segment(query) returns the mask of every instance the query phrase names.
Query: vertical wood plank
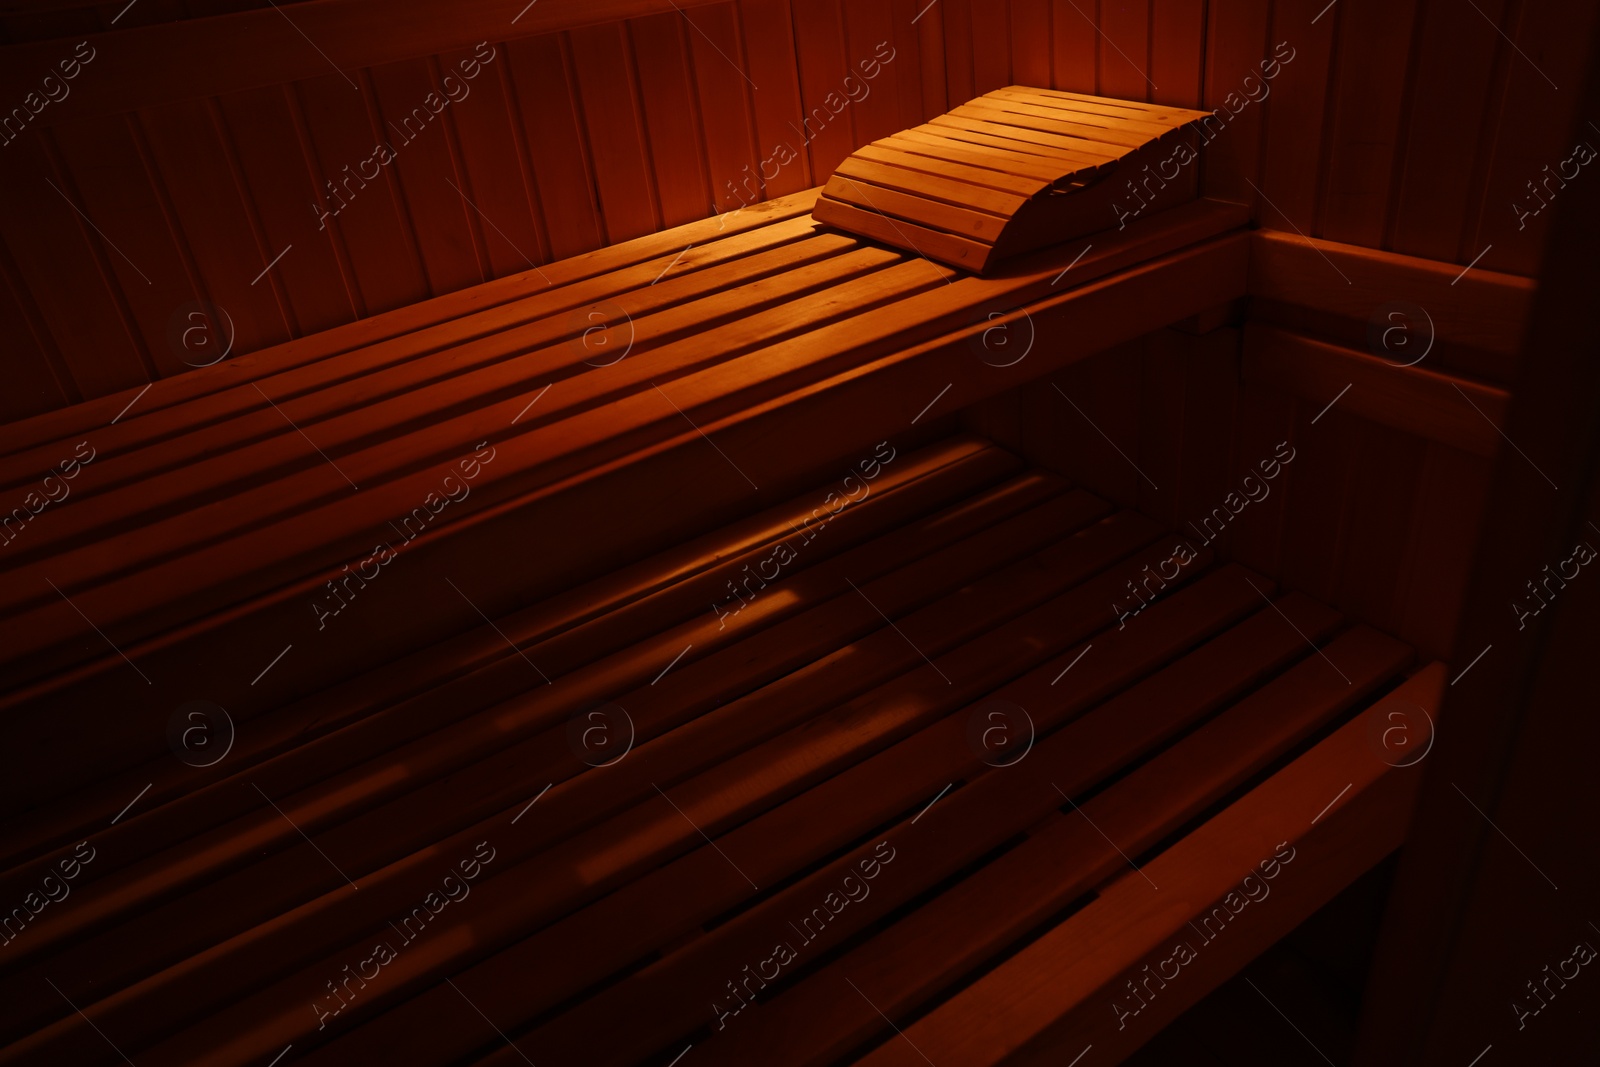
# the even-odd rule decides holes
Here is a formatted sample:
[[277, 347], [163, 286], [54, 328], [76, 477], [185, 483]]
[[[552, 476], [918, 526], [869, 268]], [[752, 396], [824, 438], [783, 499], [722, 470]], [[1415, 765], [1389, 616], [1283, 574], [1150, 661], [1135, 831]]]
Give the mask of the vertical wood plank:
[[[1287, 509], [1293, 469], [1301, 454], [1295, 438], [1295, 402], [1288, 396], [1246, 385], [1240, 389], [1233, 465], [1246, 492], [1256, 494], [1243, 513], [1230, 524], [1227, 546], [1229, 557], [1274, 579], [1281, 576]], [[1280, 460], [1279, 453], [1296, 457], [1286, 465]], [[1244, 483], [1247, 476], [1254, 478], [1255, 483]]]
[[[379, 132], [393, 133], [398, 160], [390, 166], [399, 204], [412, 226], [429, 292], [436, 296], [485, 280], [485, 265], [479, 256], [481, 219], [467, 203], [454, 144], [454, 113], [459, 109], [484, 105], [486, 101], [471, 99], [466, 83], [451, 79], [460, 102], [452, 99], [429, 60], [412, 60], [371, 68], [370, 76], [377, 93]], [[377, 303], [373, 295], [374, 310], [401, 306], [414, 298]], [[414, 134], [411, 127], [427, 122]]]
[[644, 120], [637, 103], [628, 38], [623, 24], [611, 23], [569, 31], [576, 81], [608, 243], [615, 243], [653, 232], [659, 225], [653, 183], [644, 142]]
[[[893, 11], [889, 0], [854, 0], [846, 9], [847, 72], [843, 84], [850, 99], [856, 147], [903, 130], [895, 81], [903, 75], [916, 70], [913, 64], [883, 66], [875, 54], [882, 43], [885, 55], [894, 47]], [[877, 70], [878, 76], [870, 79], [865, 76], [869, 70]]]
[[665, 13], [629, 21], [628, 30], [638, 75], [650, 161], [664, 226], [678, 225], [710, 214], [712, 200], [694, 99], [683, 22], [675, 13]]
[[1238, 0], [1210, 5], [1209, 48], [1203, 109], [1217, 111], [1225, 122], [1219, 130], [1208, 121], [1203, 160], [1202, 187], [1205, 195], [1255, 205], [1254, 217], [1264, 224], [1281, 228], [1287, 225], [1272, 208], [1259, 204], [1255, 188], [1260, 182], [1260, 145], [1264, 108], [1248, 96], [1249, 85], [1260, 85], [1261, 61], [1271, 52], [1266, 43], [1269, 0]]
[[1374, 423], [1364, 423], [1357, 444], [1357, 474], [1351, 484], [1346, 540], [1334, 604], [1351, 615], [1391, 633], [1399, 630], [1401, 605], [1399, 596], [1406, 553], [1409, 546], [1426, 444], [1417, 438]]
[[1100, 90], [1103, 95], [1122, 99], [1148, 100], [1152, 91], [1152, 80], [1148, 74], [1151, 35], [1149, 0], [1100, 0]]
[[37, 132], [8, 143], [0, 160], [0, 197], [10, 207], [0, 213], [0, 234], [19, 267], [27, 266], [27, 292], [71, 373], [74, 388], [87, 399], [150, 381], [150, 372], [136, 343], [131, 321], [112, 286], [109, 263], [102, 268], [99, 256], [116, 252], [96, 247], [99, 239], [66, 198], [72, 191], [62, 188]]
[[282, 282], [297, 335], [323, 330], [360, 316], [336, 256], [332, 218], [318, 223], [320, 192], [310, 171], [282, 89], [270, 88], [232, 94], [217, 101], [222, 140], [237, 166], [238, 181], [258, 218], [269, 259], [289, 248], [270, 275]]
[[[891, 35], [888, 41], [892, 58], [884, 61], [886, 68], [893, 67], [886, 79], [892, 81], [898, 104], [899, 128], [904, 129], [926, 121], [923, 110], [925, 97], [923, 53], [919, 23], [914, 21], [921, 8], [921, 0], [891, 0]], [[879, 43], [872, 42], [875, 57]]]
[[209, 362], [212, 354], [187, 353], [175, 347], [168, 336], [172, 315], [201, 297], [168, 222], [166, 212], [152, 184], [124, 116], [106, 116], [57, 126], [51, 131], [68, 178], [79, 207], [115, 248], [107, 248], [105, 258], [139, 333], [139, 341], [157, 375], [166, 376], [187, 369], [194, 362]]
[[[1267, 82], [1270, 94], [1265, 102], [1266, 147], [1261, 170], [1261, 191], [1272, 202], [1262, 217], [1268, 225], [1310, 233], [1316, 228], [1328, 86], [1336, 20], [1331, 12], [1313, 24], [1312, 20], [1325, 8], [1327, 0], [1276, 0], [1270, 64], [1262, 74], [1275, 71], [1277, 75]], [[1284, 63], [1279, 57], [1280, 52], [1290, 60]]]
[[1049, 88], [1051, 83], [1051, 47], [1052, 37], [1050, 0], [1011, 0], [1011, 75], [1015, 83], [1028, 86]]
[[[422, 250], [418, 246], [414, 221], [406, 203], [401, 168], [408, 156], [416, 157], [430, 139], [436, 143], [443, 138], [423, 100], [424, 89], [413, 93], [387, 75], [374, 82], [378, 98], [371, 99], [372, 89], [356, 92], [337, 74], [308, 80], [291, 88], [308, 142], [305, 152], [314, 175], [313, 183], [333, 213], [325, 222], [353, 276], [361, 316], [430, 296]], [[410, 116], [414, 105], [425, 119]], [[309, 196], [304, 210], [312, 212]], [[370, 109], [378, 109], [376, 122]]]
[[1150, 516], [1182, 530], [1190, 517], [1181, 513], [1179, 506], [1182, 481], [1182, 454], [1185, 429], [1185, 389], [1186, 365], [1193, 340], [1190, 336], [1170, 330], [1161, 330], [1147, 336], [1142, 342], [1140, 394], [1142, 401], [1138, 464], [1152, 482], [1139, 480], [1139, 509]]
[[1466, 222], [1470, 183], [1462, 178], [1474, 174], [1497, 55], [1504, 43], [1496, 29], [1506, 7], [1505, 0], [1475, 0], [1478, 11], [1469, 6], [1433, 5], [1425, 10], [1411, 81], [1411, 105], [1400, 162], [1400, 176], [1391, 206], [1392, 230], [1386, 245], [1399, 252], [1449, 262], [1457, 256]]
[[[1525, 211], [1539, 205], [1528, 186], [1546, 181], [1545, 166], [1557, 173], [1563, 161], [1573, 156], [1572, 131], [1578, 123], [1578, 89], [1590, 57], [1585, 53], [1600, 11], [1596, 4], [1558, 5], [1523, 3], [1519, 8], [1520, 22], [1506, 31], [1518, 46], [1507, 54], [1508, 76], [1500, 122], [1494, 136], [1494, 154], [1476, 237], [1464, 246], [1457, 261], [1469, 262], [1492, 243], [1492, 247], [1479, 263], [1482, 268], [1531, 275], [1537, 274], [1553, 211], [1547, 207], [1528, 220], [1518, 215], [1512, 204], [1522, 204]], [[1592, 164], [1582, 168], [1572, 187], [1554, 195], [1565, 197], [1595, 195], [1578, 187], [1594, 177]], [[1585, 123], [1585, 141], [1592, 149], [1600, 150], [1600, 134]], [[1554, 196], [1541, 192], [1546, 203], [1554, 204]], [[1600, 116], [1583, 116], [1600, 126]]]
[[1355, 470], [1355, 455], [1361, 424], [1335, 407], [1319, 415], [1318, 406], [1297, 400], [1293, 440], [1294, 458], [1289, 470], [1281, 575], [1285, 584], [1331, 604], [1336, 594], [1335, 584], [1348, 514], [1347, 503]]
[[946, 94], [949, 107], [955, 107], [970, 100], [979, 94], [975, 91], [971, 0], [940, 0], [946, 55]]
[[277, 251], [261, 247], [251, 223], [247, 205], [241, 202], [224, 146], [204, 102], [185, 101], [141, 112], [141, 121], [151, 153], [167, 189], [208, 294], [208, 298], [225, 310], [234, 327], [234, 352], [247, 352], [287, 340], [290, 335], [286, 306], [279, 303], [277, 275], [260, 276]]
[[1336, 12], [1339, 19], [1338, 57], [1320, 237], [1380, 248], [1391, 191], [1395, 154], [1418, 0], [1347, 0]]
[[[465, 93], [453, 115], [466, 175], [458, 184], [471, 201], [468, 209], [479, 216], [480, 229], [492, 276], [498, 277], [527, 270], [547, 260], [545, 240], [538, 223], [535, 204], [511, 119], [505, 74], [507, 53], [504, 45], [493, 45], [492, 58], [483, 62], [478, 49], [458, 49], [440, 55], [446, 90]], [[455, 83], [465, 87], [455, 91]]]
[[1397, 636], [1414, 645], [1422, 656], [1450, 661], [1488, 497], [1491, 467], [1489, 461], [1432, 443], [1427, 449], [1415, 506], [1417, 516], [1404, 570]]
[[971, 17], [971, 44], [973, 56], [974, 94], [980, 95], [1012, 83], [1009, 14], [1009, 4], [995, 0], [980, 0]]
[[801, 96], [790, 0], [739, 0], [739, 12], [752, 79], [760, 88], [752, 93], [762, 180], [768, 197], [784, 196], [820, 184], [823, 178], [811, 173], [809, 155], [801, 143]]
[[[1240, 335], [1236, 328], [1226, 327], [1192, 339], [1183, 377], [1185, 415], [1181, 451], [1181, 480], [1177, 497], [1180, 514], [1195, 522], [1219, 506], [1228, 510], [1229, 495], [1237, 492], [1243, 472], [1233, 469]], [[1225, 532], [1220, 547], [1225, 553], [1234, 536]]]
[[925, 121], [949, 109], [944, 13], [936, 9], [943, 4], [930, 8], [919, 8], [918, 14], [913, 16], [917, 25], [922, 75], [923, 97], [921, 119]]
[[1150, 77], [1157, 87], [1151, 90], [1150, 100], [1159, 104], [1197, 109], [1201, 100], [1204, 63], [1204, 0], [1154, 0], [1151, 16]]
[[569, 83], [564, 49], [558, 35], [546, 35], [505, 43], [506, 69], [518, 118], [523, 122], [525, 142], [543, 212], [544, 231], [548, 237], [552, 257], [560, 259], [599, 247], [603, 242], [599, 213], [589, 175], [586, 151], [579, 128], [573, 91]]
[[8, 249], [0, 241], [0, 342], [7, 354], [8, 387], [0, 391], [0, 421], [9, 422], [71, 403], [79, 399], [36, 310], [31, 305], [31, 298], [20, 284], [20, 277]]
[[750, 96], [761, 89], [748, 73], [742, 51], [736, 12], [731, 4], [697, 8], [682, 15], [692, 29], [688, 37], [691, 48], [699, 103], [705, 133], [711, 183], [719, 212], [768, 198], [759, 169], [763, 156], [759, 155]]
[[830, 175], [857, 144], [851, 125], [853, 118], [843, 82], [849, 70], [846, 54], [845, 32], [839, 6], [825, 2], [810, 6], [794, 21], [801, 82], [804, 137], [808, 142], [813, 175], [820, 181], [823, 175]]
[[1052, 48], [1053, 88], [1065, 91], [1093, 94], [1098, 91], [1098, 35], [1093, 20], [1096, 8], [1092, 0], [1052, 0]]

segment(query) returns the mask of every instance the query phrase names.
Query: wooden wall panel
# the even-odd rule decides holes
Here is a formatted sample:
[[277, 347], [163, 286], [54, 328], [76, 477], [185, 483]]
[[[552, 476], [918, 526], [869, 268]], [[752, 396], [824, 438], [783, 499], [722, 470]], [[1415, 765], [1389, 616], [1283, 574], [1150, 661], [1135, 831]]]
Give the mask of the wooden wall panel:
[[580, 105], [584, 120], [607, 242], [616, 243], [653, 232], [660, 227], [652, 179], [647, 158], [646, 131], [634, 84], [632, 57], [625, 26], [614, 24], [576, 29], [569, 34]]
[[693, 81], [683, 20], [675, 15], [660, 14], [631, 21], [629, 41], [637, 69], [639, 98], [643, 109], [648, 161], [652, 166], [662, 225], [672, 226], [704, 217], [711, 208], [712, 198], [693, 100]]
[[1209, 133], [1202, 157], [1204, 194], [1255, 206], [1254, 217], [1264, 225], [1283, 228], [1287, 225], [1269, 207], [1258, 202], [1262, 149], [1261, 129], [1265, 118], [1262, 103], [1251, 99], [1247, 78], [1260, 80], [1262, 62], [1271, 52], [1267, 34], [1270, 5], [1268, 0], [1238, 0], [1228, 3], [1209, 4], [1208, 44], [1204, 94], [1201, 106], [1204, 110], [1221, 109], [1225, 124]]
[[1204, 334], [1164, 329], [962, 413], [963, 423], [1088, 489], [1154, 517], [1190, 540], [1403, 638], [1431, 658], [1449, 658], [1493, 461], [1423, 435], [1439, 428], [1396, 428], [1371, 418], [1349, 397], [1294, 395], [1240, 373], [1241, 330], [1226, 326]]
[[1051, 54], [1052, 27], [1051, 22], [1052, 14], [1050, 0], [1011, 0], [1010, 9], [1011, 41], [1011, 71], [1013, 81], [1018, 84], [1043, 87], [1052, 85]]
[[716, 196], [717, 210], [724, 211], [765, 199], [761, 185], [760, 163], [764, 157], [759, 151], [750, 94], [759, 94], [759, 84], [749, 75], [747, 61], [739, 46], [737, 16], [732, 5], [718, 5], [683, 15], [693, 30], [689, 36], [712, 187]]
[[559, 259], [599, 247], [604, 241], [586, 150], [568, 74], [565, 49], [560, 37], [548, 36], [504, 44], [515, 106], [523, 124], [531, 168], [541, 202], [545, 205], [544, 220], [552, 257]]
[[1335, 43], [1337, 20], [1333, 12], [1326, 12], [1326, 0], [1276, 0], [1270, 44], [1273, 58], [1293, 56], [1287, 63], [1280, 61], [1269, 84], [1270, 93], [1263, 102], [1268, 150], [1262, 160], [1260, 182], [1262, 195], [1270, 202], [1266, 215], [1257, 215], [1267, 226], [1311, 234], [1317, 227], [1317, 202], [1323, 171], [1324, 137], [1330, 69]]
[[[433, 270], [447, 276], [455, 264], [444, 259], [445, 241], [422, 242], [424, 231], [431, 235], [448, 223], [409, 209], [406, 185], [419, 191], [424, 167], [419, 160], [441, 143], [442, 132], [423, 100], [429, 90], [418, 84], [415, 71], [375, 70], [369, 83], [378, 97], [375, 109], [367, 93], [354, 88], [336, 73], [295, 85], [293, 116], [307, 143], [306, 157], [312, 174], [312, 184], [336, 213], [327, 225], [337, 233], [350, 271], [359, 314], [366, 314], [433, 296], [428, 280], [425, 248], [442, 257]], [[382, 143], [395, 153], [393, 161], [383, 165], [374, 150]], [[300, 210], [312, 214], [312, 199], [307, 197]]]
[[1072, 92], [1093, 93], [1098, 92], [1098, 32], [1094, 21], [1095, 5], [1089, 0], [1053, 0], [1052, 15], [1053, 44], [1052, 49], [1052, 68], [1054, 72], [1054, 88]]
[[161, 183], [165, 186], [207, 299], [229, 310], [234, 350], [244, 353], [290, 339], [290, 321], [276, 272], [264, 277], [260, 273], [279, 249], [268, 250], [262, 242], [249, 206], [241, 196], [235, 173], [206, 101], [191, 101], [141, 113], [138, 120]]
[[751, 79], [760, 88], [753, 94], [760, 173], [768, 197], [792, 194], [820, 183], [821, 176], [813, 176], [810, 157], [803, 144], [801, 98], [790, 0], [739, 0], [740, 17], [746, 39]]
[[1150, 67], [1148, 73], [1153, 84], [1148, 98], [1154, 103], [1197, 109], [1201, 101], [1206, 10], [1206, 0], [1153, 0], [1150, 21]]
[[[1464, 245], [1460, 259], [1464, 263], [1492, 245], [1480, 263], [1486, 268], [1529, 275], [1536, 273], [1549, 230], [1552, 211], [1544, 208], [1521, 228], [1513, 203], [1534, 207], [1539, 202], [1530, 198], [1528, 183], [1543, 183], [1547, 165], [1553, 173], [1574, 154], [1569, 135], [1578, 121], [1578, 91], [1587, 58], [1585, 50], [1600, 12], [1600, 5], [1590, 1], [1570, 4], [1521, 3], [1517, 8], [1518, 22], [1506, 31], [1517, 46], [1501, 41], [1507, 76], [1481, 216], [1475, 237]], [[1573, 180], [1573, 193], [1561, 188], [1557, 195], [1570, 196], [1595, 176], [1586, 165]], [[1600, 130], [1587, 121], [1600, 123], [1600, 117], [1586, 116], [1590, 148], [1600, 151]]]
[[1417, 0], [1348, 0], [1336, 9], [1342, 45], [1333, 77], [1331, 135], [1325, 181], [1326, 187], [1322, 221], [1315, 236], [1381, 248], [1392, 184], [1413, 38], [1417, 19]]
[[[489, 63], [481, 63], [474, 49], [460, 49], [444, 53], [438, 58], [444, 71], [468, 85], [472, 104], [455, 110], [452, 117], [458, 134], [464, 173], [458, 183], [472, 215], [476, 216], [492, 278], [526, 270], [551, 258], [543, 230], [542, 209], [525, 152], [525, 135], [509, 90], [507, 51], [502, 45]], [[702, 199], [687, 218], [703, 217], [709, 196]], [[657, 86], [666, 102], [679, 106], [667, 86]], [[689, 113], [687, 99], [680, 102], [685, 114]]]
[[1155, 84], [1149, 74], [1151, 33], [1149, 0], [1100, 0], [1099, 44], [1100, 90], [1102, 95], [1135, 100], [1149, 100]]

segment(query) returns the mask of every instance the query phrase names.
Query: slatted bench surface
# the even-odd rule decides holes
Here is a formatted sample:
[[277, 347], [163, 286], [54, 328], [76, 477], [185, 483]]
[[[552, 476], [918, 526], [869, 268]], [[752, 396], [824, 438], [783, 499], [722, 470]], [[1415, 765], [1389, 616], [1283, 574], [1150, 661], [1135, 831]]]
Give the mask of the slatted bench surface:
[[[104, 826], [126, 782], [105, 783], [60, 802], [49, 837], [7, 841], [7, 888], [32, 884], [82, 836], [96, 850], [65, 900], [46, 909], [3, 949], [0, 1063], [195, 1065], [286, 1063], [666, 1064], [692, 1045], [687, 1063], [846, 1063], [898, 1039], [893, 1022], [929, 1011], [1029, 944], [1135, 861], [1170, 844], [1293, 755], [1402, 680], [1412, 655], [1404, 645], [1245, 570], [1197, 555], [1138, 613], [1129, 585], [1172, 565], [1177, 537], [976, 439], [956, 438], [911, 454], [887, 446], [858, 463], [847, 505], [832, 483], [327, 693], [265, 714], [204, 785], [165, 776], [126, 819]], [[1021, 761], [992, 767], [981, 739], [995, 699], [1026, 709], [1035, 740]], [[598, 768], [579, 758], [587, 713], [610, 704], [627, 710], [632, 748]]]
[[1194, 195], [1198, 136], [1185, 128], [1210, 116], [1204, 112], [1025, 86], [1012, 86], [988, 92], [927, 123], [860, 147], [840, 165], [824, 187], [813, 214], [821, 221], [972, 272], [989, 273], [1017, 253], [1119, 226], [1152, 204], [1167, 206]]
[[[1206, 201], [1149, 221], [1077, 258], [1077, 247], [1040, 254], [1028, 269], [1005, 279], [976, 279], [912, 254], [824, 229], [810, 217], [815, 190], [621, 245], [409, 309], [0, 429], [0, 490], [34, 516], [0, 543], [3, 678], [12, 689], [91, 659], [119, 664], [106, 642], [124, 647], [320, 571], [330, 574], [371, 548], [473, 456], [489, 457], [451, 521], [544, 491], [717, 421], [939, 338], [973, 329], [991, 307], [1024, 308], [1238, 225], [1238, 210]], [[93, 455], [70, 483], [70, 500], [53, 505], [39, 489], [40, 475], [87, 447]]]

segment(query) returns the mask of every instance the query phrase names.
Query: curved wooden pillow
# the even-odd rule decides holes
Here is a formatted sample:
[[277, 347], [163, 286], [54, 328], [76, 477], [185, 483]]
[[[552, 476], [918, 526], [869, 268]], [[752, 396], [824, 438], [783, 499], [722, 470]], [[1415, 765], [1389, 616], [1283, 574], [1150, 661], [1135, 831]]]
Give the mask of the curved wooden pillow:
[[812, 213], [817, 221], [983, 275], [1014, 255], [1098, 231], [1120, 227], [1148, 210], [1167, 207], [1194, 198], [1199, 127], [1188, 126], [1210, 116], [1206, 112], [1012, 85], [986, 94], [922, 125], [871, 143], [850, 155], [828, 181]]

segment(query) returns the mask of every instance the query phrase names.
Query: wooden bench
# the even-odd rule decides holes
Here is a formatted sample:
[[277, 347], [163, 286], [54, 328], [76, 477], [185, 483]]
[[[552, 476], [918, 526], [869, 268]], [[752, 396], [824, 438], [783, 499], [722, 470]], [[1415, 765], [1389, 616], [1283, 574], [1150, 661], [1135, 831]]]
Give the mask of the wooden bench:
[[[66, 498], [29, 510], [0, 548], [4, 708], [17, 750], [42, 753], [0, 786], [10, 817], [0, 843], [5, 973], [0, 982], [0, 1064], [242, 1065], [262, 1063], [633, 1063], [1056, 1062], [1087, 1045], [1124, 1055], [1396, 846], [1417, 774], [1385, 746], [1393, 715], [1417, 729], [1437, 708], [1442, 673], [1400, 642], [958, 428], [953, 413], [1098, 352], [1246, 295], [1250, 244], [1243, 207], [1198, 199], [1020, 257], [986, 279], [818, 223], [815, 190], [635, 241], [0, 429], [0, 486], [22, 496], [66, 456], [79, 456]], [[224, 707], [232, 726], [220, 761], [175, 759], [172, 718], [195, 699]], [[1135, 991], [1191, 923], [1229, 926], [1159, 997]], [[1217, 918], [1245, 877], [1270, 879], [1271, 895]], [[65, 896], [42, 900], [76, 855]]]
[[[1195, 558], [1136, 616], [1111, 608], [1173, 555], [1178, 538], [973, 439], [954, 439], [911, 454], [879, 453], [873, 490], [816, 529], [831, 483], [619, 576], [650, 595], [619, 599], [608, 581], [577, 591], [569, 604], [615, 603], [577, 626], [556, 603], [504, 622], [521, 649], [457, 643], [415, 661], [401, 691], [367, 680], [384, 697], [295, 745], [308, 710], [294, 705], [259, 720], [276, 750], [241, 729], [240, 767], [198, 790], [150, 800], [93, 839], [96, 855], [60, 912], [44, 914], [7, 947], [6, 1023], [33, 1033], [0, 1054], [0, 1062], [117, 1062], [116, 1052], [51, 987], [51, 981], [139, 1063], [257, 1063], [291, 1045], [315, 1062], [514, 1060], [496, 1027], [537, 1063], [652, 1062], [693, 1042], [696, 1056], [831, 1063], [898, 1036], [880, 1014], [908, 1021], [1069, 913], [1052, 937], [1091, 921], [1086, 893], [1113, 899], [1131, 878], [1165, 929], [1204, 901], [1169, 886], [1165, 896], [1125, 867], [1129, 856], [1152, 873], [1251, 799], [1219, 806], [1262, 779], [1310, 804], [1339, 775], [1358, 786], [1316, 825], [1336, 838], [1376, 791], [1394, 817], [1409, 774], [1380, 764], [1364, 732], [1384, 703], [1350, 719], [1407, 673], [1406, 647], [1243, 569]], [[609, 702], [631, 717], [631, 751], [608, 766], [587, 767], [572, 746], [571, 720]], [[1009, 765], [978, 742], [998, 699], [1027, 710], [1032, 751]], [[728, 987], [771, 956], [776, 942], [793, 944], [797, 958], [743, 1010]], [[794, 558], [767, 587], [748, 586], [737, 613], [711, 606], [786, 543]], [[1377, 839], [1315, 878], [1324, 895], [1360, 872]], [[443, 904], [444, 878], [477, 857], [465, 897]], [[398, 924], [428, 900], [439, 918], [406, 943]], [[819, 907], [840, 907], [808, 942], [791, 927]], [[1432, 705], [1434, 667], [1396, 694]], [[1341, 732], [1296, 760], [1303, 743], [1348, 720]], [[376, 973], [367, 961], [380, 941], [396, 952]], [[20, 873], [36, 879], [57, 856], [49, 849]]]

